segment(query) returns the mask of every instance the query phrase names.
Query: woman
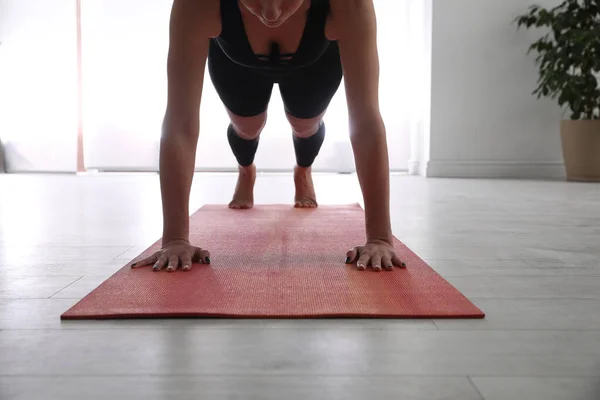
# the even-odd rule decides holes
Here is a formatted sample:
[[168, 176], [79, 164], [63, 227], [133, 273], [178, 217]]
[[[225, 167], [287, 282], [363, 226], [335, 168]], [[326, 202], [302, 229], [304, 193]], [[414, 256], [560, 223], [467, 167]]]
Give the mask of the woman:
[[324, 113], [344, 77], [350, 123], [350, 136], [365, 207], [367, 242], [346, 253], [346, 263], [355, 263], [358, 270], [393, 270], [394, 266], [405, 267], [394, 252], [389, 209], [389, 166], [385, 128], [379, 111], [378, 98], [379, 69], [374, 5], [371, 0], [175, 0], [172, 8], [168, 62], [168, 98], [160, 151], [160, 174], [164, 224], [161, 251], [131, 266], [138, 267], [153, 265], [154, 270], [190, 270], [193, 262], [211, 263], [209, 251], [189, 243], [189, 198], [199, 134], [199, 113], [206, 63], [213, 83], [229, 114], [228, 140], [239, 165], [238, 182], [230, 208], [245, 209], [253, 206], [253, 189], [256, 172], [253, 162], [261, 131], [266, 121], [266, 112], [274, 83], [278, 83], [291, 129], [297, 164], [295, 168], [296, 207], [317, 207], [311, 175], [311, 166], [319, 152], [325, 136]]

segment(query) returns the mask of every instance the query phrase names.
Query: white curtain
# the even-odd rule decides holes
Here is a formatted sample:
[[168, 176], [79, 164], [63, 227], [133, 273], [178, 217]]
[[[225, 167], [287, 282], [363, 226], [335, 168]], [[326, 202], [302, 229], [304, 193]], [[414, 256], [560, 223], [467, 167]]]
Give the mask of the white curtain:
[[76, 2], [72, 0], [0, 0], [0, 137], [4, 150], [5, 161], [8, 172], [75, 172], [77, 167], [77, 65]]
[[[105, 170], [157, 170], [160, 128], [166, 102], [166, 58], [168, 47], [168, 25], [171, 0], [82, 0], [85, 156], [87, 168]], [[380, 104], [387, 131], [392, 170], [409, 170], [418, 159], [420, 138], [426, 126], [428, 90], [427, 62], [429, 56], [427, 46], [429, 10], [426, 0], [375, 0], [378, 22], [379, 55], [381, 67]], [[199, 170], [227, 170], [237, 168], [226, 139], [227, 115], [206, 73], [201, 110], [200, 138], [196, 165]], [[314, 170], [347, 172], [355, 170], [348, 135], [348, 118], [343, 84], [326, 113], [327, 137]], [[294, 155], [289, 125], [285, 117], [280, 96], [276, 86], [256, 159], [257, 166], [264, 170], [289, 170], [294, 164]]]

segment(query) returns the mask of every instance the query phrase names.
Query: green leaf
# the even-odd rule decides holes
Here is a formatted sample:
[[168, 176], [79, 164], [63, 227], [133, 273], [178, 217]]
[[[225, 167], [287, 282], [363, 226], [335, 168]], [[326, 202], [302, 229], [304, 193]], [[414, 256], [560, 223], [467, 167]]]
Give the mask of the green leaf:
[[538, 69], [537, 87], [532, 92], [537, 98], [549, 97], [557, 101], [560, 106], [570, 110], [573, 118], [600, 118], [600, 84], [598, 79], [600, 72], [600, 0], [566, 0], [552, 8], [547, 8], [537, 5], [530, 5], [527, 12], [514, 18], [519, 27], [536, 28], [541, 32], [541, 36], [527, 48], [527, 54], [536, 53], [534, 61]]

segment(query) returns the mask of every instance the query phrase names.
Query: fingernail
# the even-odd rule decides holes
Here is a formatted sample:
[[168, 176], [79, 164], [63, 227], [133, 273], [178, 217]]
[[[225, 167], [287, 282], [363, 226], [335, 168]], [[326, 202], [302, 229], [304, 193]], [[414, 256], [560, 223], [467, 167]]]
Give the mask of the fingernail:
[[357, 265], [358, 270], [364, 270], [366, 269], [364, 265], [360, 264]]
[[138, 264], [134, 262], [134, 263], [131, 264], [132, 267], [134, 267]]
[[373, 269], [378, 272], [382, 270], [380, 266], [373, 266]]
[[167, 269], [167, 271], [173, 271], [176, 269], [172, 266], [169, 266]]
[[159, 266], [158, 265], [154, 265], [153, 268], [153, 270], [157, 271], [158, 269], [159, 271]]
[[392, 270], [393, 269], [393, 265], [389, 265], [385, 267], [387, 270]]
[[186, 271], [191, 269], [192, 268], [188, 265], [184, 265], [182, 268], [183, 270], [187, 270]]
[[209, 263], [211, 262], [210, 257], [206, 257], [205, 259], [207, 264], [211, 264]]
[[350, 263], [350, 257], [346, 257], [345, 262], [346, 264]]
[[401, 265], [402, 268], [406, 268], [407, 264], [406, 266], [406, 263], [402, 262]]

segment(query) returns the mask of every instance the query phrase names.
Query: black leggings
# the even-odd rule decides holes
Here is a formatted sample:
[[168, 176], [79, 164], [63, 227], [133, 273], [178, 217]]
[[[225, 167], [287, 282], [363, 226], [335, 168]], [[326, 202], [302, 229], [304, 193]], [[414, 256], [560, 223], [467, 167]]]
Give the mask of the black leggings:
[[[221, 49], [218, 44], [211, 41], [208, 60], [208, 68], [212, 83], [225, 106], [234, 114], [243, 117], [252, 117], [266, 112], [269, 104], [274, 84], [278, 84], [285, 110], [289, 115], [301, 119], [309, 119], [317, 117], [325, 112], [340, 85], [343, 75], [337, 43], [333, 42], [318, 60], [309, 66], [283, 73], [259, 70], [243, 66], [232, 61]], [[307, 167], [311, 165], [318, 154], [324, 138], [325, 127], [322, 122], [317, 134], [308, 138], [300, 139], [294, 136], [294, 143], [298, 165]], [[230, 125], [228, 132], [229, 143], [240, 165], [245, 166], [252, 164], [258, 145], [258, 139], [248, 140], [239, 137]]]

